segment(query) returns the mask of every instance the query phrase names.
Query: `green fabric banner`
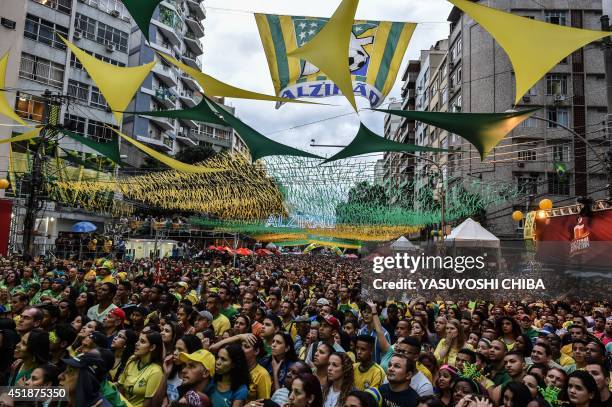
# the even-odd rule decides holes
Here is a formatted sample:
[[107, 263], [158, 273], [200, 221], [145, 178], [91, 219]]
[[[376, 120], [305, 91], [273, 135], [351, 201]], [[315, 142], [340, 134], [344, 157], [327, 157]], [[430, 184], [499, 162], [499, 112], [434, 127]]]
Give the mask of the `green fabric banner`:
[[396, 110], [374, 109], [374, 110], [419, 121], [448, 131], [452, 133], [456, 134], [469, 141], [479, 152], [483, 161], [495, 146], [496, 147], [507, 134], [538, 110], [539, 108], [527, 110], [503, 113], [459, 113], [437, 112], [413, 111]]
[[322, 157], [287, 146], [270, 139], [255, 130], [237, 118], [221, 106], [212, 101], [208, 97], [204, 97], [215, 109], [219, 115], [221, 115], [227, 124], [237, 131], [249, 148], [253, 163], [261, 158], [268, 156], [280, 155], [297, 156], [321, 159]]
[[83, 136], [79, 134], [66, 130], [62, 130], [61, 132], [76, 141], [81, 143], [94, 150], [118, 164], [120, 164], [120, 156], [118, 143], [116, 137], [113, 137], [112, 141], [105, 143], [97, 142]]
[[421, 152], [446, 152], [449, 150], [435, 148], [418, 146], [410, 144], [399, 143], [379, 136], [373, 132], [362, 123], [361, 123], [359, 131], [351, 143], [338, 153], [323, 162], [326, 163], [342, 159], [369, 153], [388, 152], [404, 152], [408, 153]]
[[227, 124], [220, 118], [218, 114], [213, 111], [205, 99], [201, 99], [203, 100], [197, 105], [191, 108], [182, 110], [166, 110], [160, 111], [138, 112], [123, 112], [126, 114], [143, 115], [147, 116], [171, 118], [172, 119], [182, 119], [227, 126]]
[[149, 42], [149, 25], [155, 10], [157, 7], [163, 0], [148, 0], [144, 1], [140, 0], [122, 0], [123, 3], [147, 40]]

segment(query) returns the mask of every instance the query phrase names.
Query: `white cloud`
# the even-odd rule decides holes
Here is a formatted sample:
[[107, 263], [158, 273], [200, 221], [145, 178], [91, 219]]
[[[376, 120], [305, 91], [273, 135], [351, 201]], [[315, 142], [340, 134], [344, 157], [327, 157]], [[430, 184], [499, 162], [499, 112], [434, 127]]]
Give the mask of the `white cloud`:
[[[203, 60], [204, 71], [233, 85], [260, 92], [273, 94], [273, 88], [265, 56], [253, 15], [244, 11], [278, 14], [321, 16], [331, 16], [339, 1], [312, 0], [307, 2], [297, 2], [289, 0], [209, 0], [204, 4], [207, 8], [206, 31]], [[318, 144], [348, 144], [357, 132], [360, 120], [378, 134], [383, 135], [383, 114], [363, 111], [359, 116], [351, 114], [331, 120], [319, 121], [326, 118], [351, 113], [351, 107], [344, 98], [327, 98], [319, 101], [337, 106], [286, 105], [276, 110], [273, 102], [248, 101], [235, 99], [227, 101], [236, 107], [239, 116], [257, 130], [282, 143], [328, 156], [338, 150], [329, 148], [309, 148], [310, 140], [314, 138]], [[400, 98], [401, 76], [409, 59], [418, 59], [421, 49], [427, 49], [437, 41], [448, 36], [448, 25], [444, 23], [453, 5], [444, 1], [418, 0], [362, 0], [357, 11], [357, 19], [427, 22], [418, 26], [403, 62], [397, 82], [389, 96]], [[360, 107], [367, 107], [367, 101], [357, 98]], [[301, 126], [312, 122], [319, 122], [311, 125]], [[292, 130], [278, 131], [300, 126]]]

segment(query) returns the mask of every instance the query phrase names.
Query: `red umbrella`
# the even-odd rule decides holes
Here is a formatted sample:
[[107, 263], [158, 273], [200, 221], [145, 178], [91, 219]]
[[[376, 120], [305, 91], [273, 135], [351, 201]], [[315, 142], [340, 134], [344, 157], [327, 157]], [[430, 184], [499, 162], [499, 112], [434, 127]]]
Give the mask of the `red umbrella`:
[[253, 253], [252, 251], [247, 248], [240, 248], [236, 250], [236, 254], [244, 256], [252, 255]]
[[266, 256], [274, 254], [270, 251], [262, 248], [263, 249], [258, 249], [256, 252], [257, 255], [262, 256]]

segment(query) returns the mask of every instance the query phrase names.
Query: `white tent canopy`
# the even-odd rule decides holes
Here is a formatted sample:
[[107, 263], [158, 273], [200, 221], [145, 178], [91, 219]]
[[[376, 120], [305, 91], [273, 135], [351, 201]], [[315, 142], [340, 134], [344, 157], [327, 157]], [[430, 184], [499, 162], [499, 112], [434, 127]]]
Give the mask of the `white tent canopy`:
[[403, 236], [402, 236], [390, 245], [391, 249], [397, 251], [403, 251], [416, 250], [419, 248], [416, 246]]
[[484, 228], [477, 222], [470, 218], [469, 218], [452, 230], [450, 234], [447, 236], [446, 241], [449, 244], [453, 244], [456, 246], [474, 246], [500, 248], [500, 239]]

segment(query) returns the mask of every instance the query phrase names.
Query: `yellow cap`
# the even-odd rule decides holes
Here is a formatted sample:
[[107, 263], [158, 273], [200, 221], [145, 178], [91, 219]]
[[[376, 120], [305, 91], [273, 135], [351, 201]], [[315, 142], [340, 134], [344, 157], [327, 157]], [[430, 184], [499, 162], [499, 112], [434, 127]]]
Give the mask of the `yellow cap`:
[[216, 360], [213, 354], [206, 350], [200, 349], [191, 354], [183, 353], [183, 352], [179, 354], [179, 360], [184, 363], [189, 361], [193, 361], [202, 364], [213, 377], [215, 373], [215, 364]]

